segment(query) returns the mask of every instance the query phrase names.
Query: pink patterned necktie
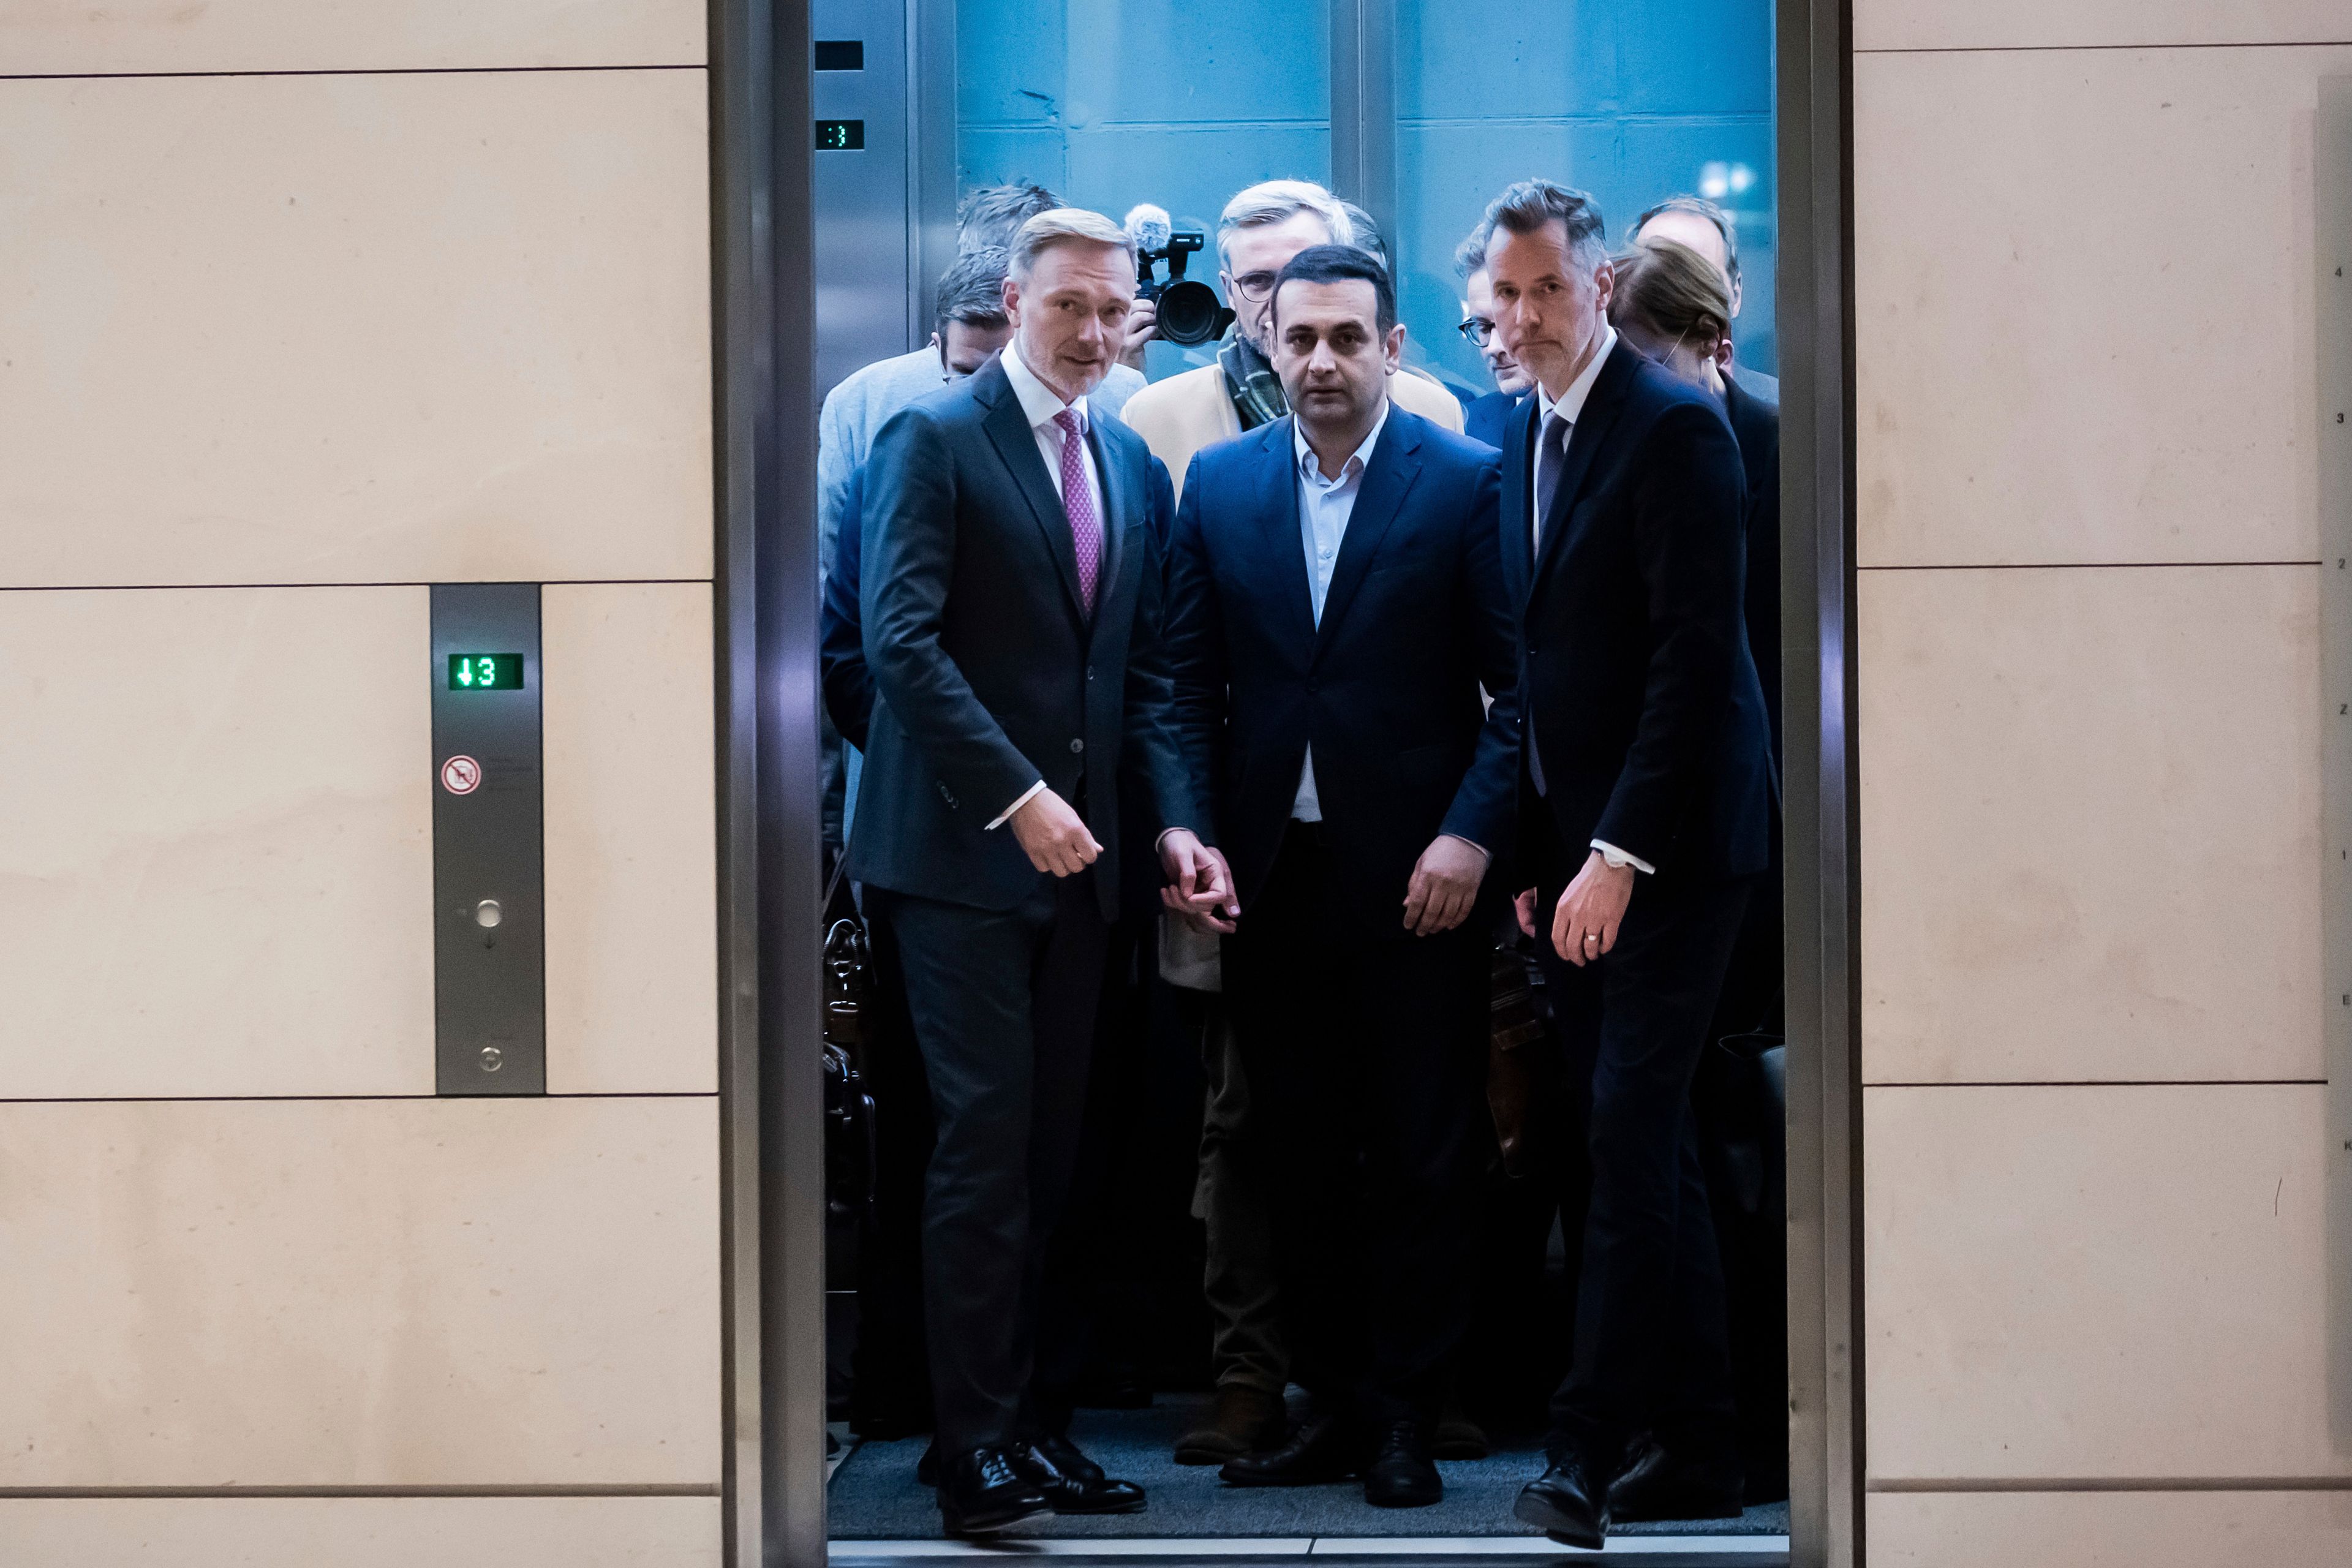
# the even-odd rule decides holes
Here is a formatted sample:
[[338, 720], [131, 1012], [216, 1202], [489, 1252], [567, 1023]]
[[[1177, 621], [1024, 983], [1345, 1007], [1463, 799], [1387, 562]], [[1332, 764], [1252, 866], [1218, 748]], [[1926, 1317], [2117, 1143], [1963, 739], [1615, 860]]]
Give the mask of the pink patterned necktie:
[[1096, 605], [1102, 532], [1087, 478], [1084, 461], [1082, 416], [1073, 408], [1065, 408], [1053, 421], [1063, 432], [1060, 469], [1062, 497], [1071, 531], [1083, 603], [1089, 617]]

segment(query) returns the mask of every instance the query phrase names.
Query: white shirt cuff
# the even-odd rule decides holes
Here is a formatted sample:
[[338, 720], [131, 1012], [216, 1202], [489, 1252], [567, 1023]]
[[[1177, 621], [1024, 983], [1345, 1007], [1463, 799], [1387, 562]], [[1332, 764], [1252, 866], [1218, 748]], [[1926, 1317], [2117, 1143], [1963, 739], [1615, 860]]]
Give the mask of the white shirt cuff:
[[1041, 779], [1012, 802], [997, 817], [987, 824], [985, 830], [993, 830], [1006, 822], [1014, 813], [1045, 789], [1045, 783]]
[[1606, 842], [1596, 838], [1591, 842], [1591, 847], [1601, 852], [1605, 862], [1612, 869], [1630, 866], [1645, 874], [1655, 874], [1655, 867]]
[[1482, 846], [1459, 835], [1441, 834], [1440, 837], [1446, 837], [1465, 845], [1476, 851], [1489, 863], [1491, 863], [1491, 852]]

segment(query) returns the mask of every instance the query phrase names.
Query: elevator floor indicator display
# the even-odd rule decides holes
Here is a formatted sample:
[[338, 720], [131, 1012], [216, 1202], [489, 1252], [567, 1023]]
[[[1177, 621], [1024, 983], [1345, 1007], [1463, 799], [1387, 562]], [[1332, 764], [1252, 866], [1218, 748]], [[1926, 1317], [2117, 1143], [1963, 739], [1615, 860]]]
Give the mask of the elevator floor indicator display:
[[448, 656], [448, 683], [450, 690], [515, 690], [524, 687], [524, 656], [519, 653], [460, 653]]

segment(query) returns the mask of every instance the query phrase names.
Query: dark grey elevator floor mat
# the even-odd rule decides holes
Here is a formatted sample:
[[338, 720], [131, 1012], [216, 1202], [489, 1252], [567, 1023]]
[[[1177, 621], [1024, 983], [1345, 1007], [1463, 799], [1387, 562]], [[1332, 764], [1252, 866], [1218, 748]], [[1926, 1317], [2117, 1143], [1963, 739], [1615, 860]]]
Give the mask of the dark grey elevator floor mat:
[[[1299, 1489], [1232, 1489], [1220, 1484], [1214, 1467], [1178, 1467], [1170, 1457], [1175, 1439], [1206, 1400], [1201, 1395], [1164, 1395], [1144, 1411], [1080, 1411], [1071, 1436], [1113, 1475], [1142, 1484], [1150, 1500], [1142, 1513], [1098, 1519], [1052, 1519], [1024, 1527], [1019, 1534], [1062, 1537], [1214, 1537], [1514, 1536], [1536, 1534], [1509, 1515], [1517, 1489], [1543, 1469], [1541, 1449], [1532, 1447], [1499, 1451], [1485, 1460], [1441, 1463], [1447, 1495], [1440, 1504], [1418, 1510], [1381, 1510], [1365, 1503], [1360, 1482]], [[840, 1465], [828, 1488], [829, 1534], [836, 1540], [918, 1540], [940, 1536], [939, 1515], [931, 1493], [914, 1479], [926, 1440], [863, 1443]], [[1742, 1518], [1685, 1524], [1621, 1526], [1623, 1534], [1785, 1535], [1790, 1519], [1785, 1503], [1748, 1509]]]

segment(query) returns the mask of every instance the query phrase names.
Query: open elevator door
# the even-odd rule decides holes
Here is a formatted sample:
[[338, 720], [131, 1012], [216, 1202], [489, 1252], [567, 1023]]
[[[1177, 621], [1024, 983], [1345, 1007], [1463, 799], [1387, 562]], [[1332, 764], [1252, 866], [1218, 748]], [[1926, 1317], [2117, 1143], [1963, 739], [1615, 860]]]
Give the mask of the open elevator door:
[[[1496, 28], [1444, 5], [1287, 0], [1241, 16], [1165, 1], [1091, 10], [1013, 1], [865, 5], [820, 2], [813, 6], [816, 394], [860, 364], [919, 346], [928, 333], [927, 288], [952, 254], [955, 186], [1028, 177], [1114, 217], [1144, 199], [1211, 231], [1224, 195], [1259, 178], [1301, 175], [1324, 181], [1376, 213], [1394, 260], [1416, 363], [1466, 394], [1482, 389], [1483, 364], [1452, 331], [1461, 294], [1445, 259], [1491, 185], [1530, 173], [1591, 188], [1611, 216], [1612, 239], [1649, 194], [1695, 190], [1732, 205], [1766, 240], [1741, 239], [1748, 294], [1739, 340], [1743, 363], [1772, 367], [1773, 146], [1770, 16], [1757, 5], [1758, 36], [1728, 54], [1752, 66], [1716, 124], [1694, 110], [1693, 83], [1644, 81], [1642, 68], [1662, 47], [1638, 37], [1639, 16], [1590, 20], [1607, 35], [1551, 50], [1543, 38], [1498, 42]], [[1166, 1485], [1102, 1552], [1197, 1551], [1213, 1535], [1223, 1555], [1509, 1555], [1507, 1495], [1486, 1531], [1408, 1516], [1374, 1521], [1383, 1528], [1274, 1531], [1233, 1517], [1228, 1500], [1207, 1492], [1187, 1509]], [[908, 1471], [889, 1508], [851, 1502], [849, 1486], [902, 1440], [854, 1447], [833, 1479], [833, 1559], [878, 1563], [940, 1553], [936, 1515]], [[1766, 1562], [1786, 1557], [1786, 1512], [1744, 1532], [1693, 1536], [1658, 1562]], [[1201, 360], [1155, 344], [1149, 368], [1156, 377]], [[1511, 169], [1485, 172], [1479, 160], [1496, 147], [1510, 149]], [[1580, 61], [1606, 61], [1608, 81], [1580, 74]], [[1528, 1539], [1533, 1556], [1558, 1554]]]

